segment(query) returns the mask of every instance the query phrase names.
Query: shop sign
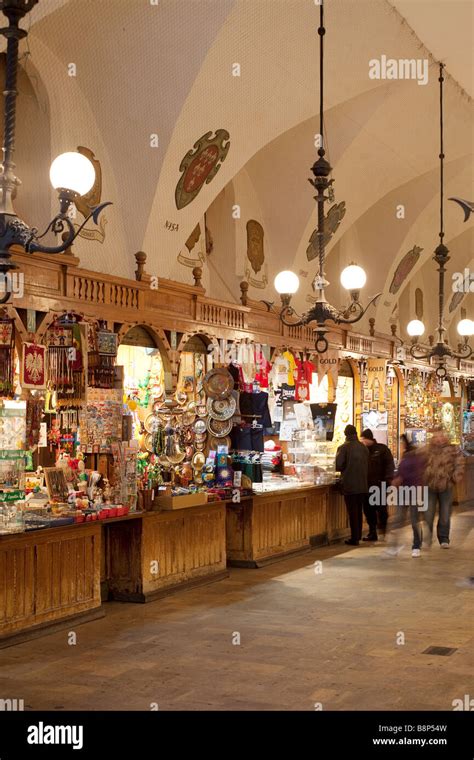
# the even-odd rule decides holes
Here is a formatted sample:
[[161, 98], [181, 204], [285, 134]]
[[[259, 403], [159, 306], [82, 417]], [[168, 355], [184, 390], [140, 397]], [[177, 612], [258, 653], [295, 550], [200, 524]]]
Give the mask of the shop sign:
[[375, 380], [378, 380], [380, 389], [385, 387], [386, 378], [387, 360], [379, 359], [375, 359], [368, 359], [367, 365], [368, 385], [368, 389], [370, 389], [374, 386]]
[[0, 449], [0, 460], [18, 460], [23, 459], [27, 456], [27, 452], [24, 450], [10, 450]]
[[317, 369], [318, 377], [318, 383], [321, 383], [322, 380], [327, 373], [331, 375], [335, 387], [337, 386], [337, 382], [339, 369], [340, 360], [339, 351], [332, 349], [328, 349], [326, 352], [318, 357]]
[[21, 500], [23, 500], [25, 495], [23, 491], [16, 490], [18, 491], [4, 492], [5, 493], [0, 492], [0, 502], [5, 502], [9, 503]]

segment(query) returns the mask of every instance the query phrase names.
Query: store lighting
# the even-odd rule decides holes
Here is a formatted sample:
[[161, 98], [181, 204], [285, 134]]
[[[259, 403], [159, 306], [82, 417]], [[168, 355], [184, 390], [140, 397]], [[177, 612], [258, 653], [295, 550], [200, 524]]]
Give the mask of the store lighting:
[[[279, 288], [285, 281], [286, 271], [279, 274], [275, 280], [275, 287], [282, 297], [282, 306], [279, 316], [284, 325], [289, 326], [312, 325], [315, 335], [315, 348], [318, 353], [325, 353], [329, 346], [326, 336], [328, 331], [327, 322], [350, 324], [357, 322], [363, 317], [370, 305], [380, 297], [380, 293], [371, 299], [365, 308], [360, 304], [359, 291], [366, 283], [366, 275], [362, 268], [354, 264], [348, 265], [341, 274], [341, 282], [344, 288], [350, 291], [351, 303], [344, 309], [337, 309], [327, 302], [324, 289], [329, 285], [324, 272], [326, 253], [324, 204], [332, 193], [333, 179], [328, 179], [333, 169], [325, 158], [325, 150], [322, 145], [318, 150], [319, 157], [311, 168], [314, 178], [309, 180], [317, 193], [316, 198], [318, 213], [318, 229], [317, 238], [318, 242], [319, 270], [312, 283], [313, 291], [317, 294], [314, 304], [308, 312], [298, 315], [290, 303], [292, 293], [288, 290], [282, 292]], [[322, 138], [324, 132], [324, 95], [324, 53], [323, 40], [325, 33], [323, 3], [320, 7], [320, 25], [318, 29], [320, 56], [320, 124], [319, 133]]]
[[[64, 153], [52, 163], [50, 175], [52, 184], [58, 191], [60, 210], [41, 235], [17, 216], [13, 204], [13, 199], [20, 181], [15, 174], [15, 164], [13, 160], [15, 147], [16, 110], [19, 40], [27, 36], [27, 31], [20, 28], [19, 23], [26, 14], [30, 12], [39, 0], [0, 0], [0, 9], [7, 18], [9, 23], [8, 27], [1, 28], [0, 32], [7, 40], [6, 66], [4, 96], [3, 162], [0, 167], [0, 276], [4, 281], [5, 292], [0, 299], [0, 304], [6, 303], [12, 294], [8, 273], [18, 268], [11, 260], [10, 247], [19, 245], [28, 253], [38, 252], [56, 254], [64, 253], [71, 245], [91, 218], [97, 225], [100, 213], [110, 203], [103, 203], [93, 209], [81, 225], [76, 228], [69, 217], [69, 208], [74, 199], [88, 192], [94, 184], [95, 172], [92, 163], [84, 156], [76, 152]], [[49, 233], [63, 236], [61, 244], [54, 246], [45, 246], [40, 241]]]
[[93, 187], [95, 179], [95, 170], [93, 164], [87, 157], [80, 153], [76, 152], [67, 152], [58, 156], [53, 162], [50, 169], [50, 178], [53, 188], [59, 190], [69, 190], [81, 196], [86, 194]]
[[340, 282], [344, 289], [351, 291], [359, 290], [365, 286], [367, 278], [363, 268], [355, 264], [351, 264], [342, 271], [340, 278]]
[[407, 326], [407, 333], [412, 337], [419, 337], [425, 333], [425, 327], [422, 321], [418, 320], [411, 320]]
[[296, 293], [299, 288], [299, 278], [293, 271], [286, 270], [279, 273], [274, 280], [274, 286], [277, 292], [280, 294], [283, 305], [289, 305], [291, 296]]
[[459, 334], [464, 337], [466, 336], [470, 336], [474, 335], [474, 321], [469, 319], [461, 319], [457, 326], [457, 330]]
[[440, 165], [440, 219], [439, 244], [435, 250], [434, 260], [438, 266], [439, 277], [438, 286], [438, 302], [439, 306], [437, 334], [437, 342], [428, 350], [418, 343], [417, 339], [423, 333], [410, 332], [409, 328], [419, 321], [415, 319], [409, 323], [407, 330], [412, 339], [412, 344], [410, 348], [410, 353], [413, 358], [420, 360], [425, 359], [434, 360], [437, 366], [436, 373], [439, 378], [444, 378], [447, 374], [446, 364], [448, 358], [469, 359], [473, 353], [468, 341], [470, 335], [474, 334], [474, 324], [471, 320], [463, 319], [458, 325], [458, 333], [464, 337], [464, 344], [460, 344], [457, 351], [453, 350], [446, 341], [446, 330], [444, 326], [444, 303], [445, 297], [444, 282], [446, 270], [446, 265], [449, 260], [449, 249], [443, 244], [444, 232], [444, 134], [443, 111], [443, 88], [444, 78], [443, 74], [444, 64], [440, 63], [439, 68], [440, 98], [440, 149], [439, 153]]

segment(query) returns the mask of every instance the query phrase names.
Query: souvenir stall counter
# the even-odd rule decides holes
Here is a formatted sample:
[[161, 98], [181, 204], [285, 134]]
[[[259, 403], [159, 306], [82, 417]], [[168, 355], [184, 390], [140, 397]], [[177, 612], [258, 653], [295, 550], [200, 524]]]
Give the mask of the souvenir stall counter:
[[227, 504], [227, 556], [229, 566], [259, 567], [290, 555], [307, 551], [313, 546], [331, 543], [348, 535], [347, 518], [342, 497], [329, 485], [319, 485], [286, 489], [254, 495], [238, 504], [231, 503]]
[[102, 616], [100, 590], [101, 544], [101, 528], [99, 523], [81, 524], [0, 536], [0, 646], [21, 640], [23, 634], [30, 634], [58, 624], [74, 620], [84, 621]]

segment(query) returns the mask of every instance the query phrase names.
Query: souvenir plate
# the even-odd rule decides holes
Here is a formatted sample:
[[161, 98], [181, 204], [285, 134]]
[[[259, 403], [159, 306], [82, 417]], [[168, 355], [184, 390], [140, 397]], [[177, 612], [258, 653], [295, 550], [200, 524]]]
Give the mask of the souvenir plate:
[[184, 440], [186, 444], [192, 444], [194, 441], [195, 436], [194, 431], [193, 429], [189, 427], [185, 430], [184, 435]]
[[201, 452], [205, 450], [206, 445], [205, 441], [197, 441], [195, 444], [195, 449], [197, 452]]
[[207, 402], [207, 409], [210, 417], [216, 420], [220, 420], [224, 421], [229, 419], [234, 416], [236, 409], [236, 400], [233, 395], [224, 399], [215, 399], [209, 398]]
[[186, 404], [187, 400], [187, 393], [183, 391], [177, 391], [176, 394], [176, 401], [181, 405]]
[[219, 438], [213, 434], [210, 438], [209, 445], [210, 450], [213, 450], [217, 451], [218, 446], [227, 446], [228, 450], [231, 451], [232, 445], [231, 438], [228, 436]]
[[192, 464], [194, 468], [195, 469], [200, 470], [204, 467], [205, 461], [205, 456], [203, 452], [199, 451], [194, 454], [192, 461]]
[[210, 433], [214, 436], [218, 438], [222, 438], [227, 436], [231, 432], [233, 425], [232, 419], [226, 420], [225, 421], [209, 418], [207, 426]]
[[186, 458], [187, 460], [191, 460], [195, 452], [195, 450], [193, 445], [188, 445], [185, 450]]
[[203, 383], [207, 396], [214, 399], [220, 399], [228, 397], [234, 388], [234, 380], [232, 376], [226, 368], [218, 368], [209, 371], [206, 375]]
[[155, 414], [151, 413], [146, 416], [144, 423], [144, 427], [146, 432], [152, 434], [158, 431], [161, 426], [161, 423], [158, 417]]
[[194, 424], [194, 430], [197, 435], [201, 434], [206, 433], [206, 423], [203, 419], [198, 419]]
[[206, 417], [208, 413], [206, 404], [198, 404], [196, 407], [196, 412], [197, 416], [201, 418]]
[[183, 415], [182, 416], [182, 421], [183, 425], [188, 426], [192, 426], [196, 419], [196, 415], [194, 411], [184, 411]]
[[148, 452], [153, 453], [153, 438], [152, 434], [148, 433], [147, 433], [144, 438], [144, 443], [145, 447]]

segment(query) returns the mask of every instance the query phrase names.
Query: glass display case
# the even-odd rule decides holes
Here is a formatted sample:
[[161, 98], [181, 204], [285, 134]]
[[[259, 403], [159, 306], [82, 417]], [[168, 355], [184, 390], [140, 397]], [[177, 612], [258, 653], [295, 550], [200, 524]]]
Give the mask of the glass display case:
[[309, 484], [316, 484], [321, 485], [333, 483], [336, 479], [335, 466], [335, 444], [331, 441], [321, 441], [316, 430], [296, 430], [288, 447], [288, 454], [285, 463], [285, 473], [294, 475], [299, 481]]

